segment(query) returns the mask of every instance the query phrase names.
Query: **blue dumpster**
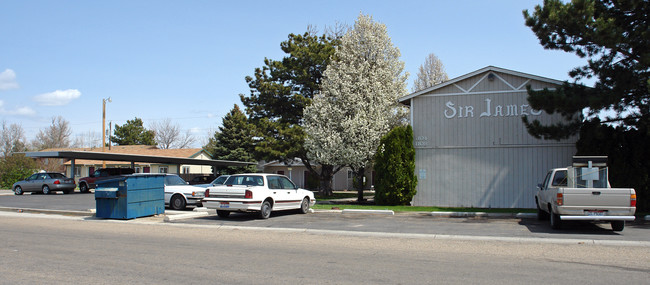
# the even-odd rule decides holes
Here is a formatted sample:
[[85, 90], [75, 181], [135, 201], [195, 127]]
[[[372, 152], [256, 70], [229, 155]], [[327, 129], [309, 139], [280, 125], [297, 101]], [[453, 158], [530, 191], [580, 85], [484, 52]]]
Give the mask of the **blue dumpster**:
[[155, 174], [137, 175], [126, 175], [116, 178], [97, 182], [97, 187], [95, 191], [96, 207], [96, 216], [101, 218], [122, 219], [130, 219], [164, 213], [164, 174]]

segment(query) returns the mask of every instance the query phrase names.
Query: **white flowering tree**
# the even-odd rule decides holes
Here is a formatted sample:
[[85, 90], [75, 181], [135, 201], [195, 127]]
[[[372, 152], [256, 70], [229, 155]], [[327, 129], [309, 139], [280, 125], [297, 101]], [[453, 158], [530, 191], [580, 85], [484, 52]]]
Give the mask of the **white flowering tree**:
[[381, 138], [385, 134], [394, 126], [404, 120], [405, 108], [398, 103], [397, 99], [406, 94], [406, 82], [408, 74], [403, 74], [404, 64], [400, 59], [400, 50], [392, 44], [384, 24], [374, 22], [371, 16], [360, 15], [356, 21], [354, 27], [343, 36], [341, 44], [337, 48], [333, 59], [325, 72], [320, 94], [314, 97], [312, 104], [304, 109], [304, 128], [307, 135], [305, 146], [311, 159], [320, 163], [335, 165], [348, 165], [354, 170], [360, 200], [363, 200], [363, 175], [367, 167], [371, 164]]

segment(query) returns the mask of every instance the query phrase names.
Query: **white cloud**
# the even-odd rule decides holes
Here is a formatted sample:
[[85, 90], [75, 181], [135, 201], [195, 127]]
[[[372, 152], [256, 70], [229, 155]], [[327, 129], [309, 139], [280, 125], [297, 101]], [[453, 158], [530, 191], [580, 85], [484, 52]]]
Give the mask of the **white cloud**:
[[57, 90], [53, 92], [41, 94], [34, 97], [34, 101], [35, 101], [42, 105], [49, 106], [60, 106], [68, 104], [71, 101], [80, 97], [81, 96], [81, 92], [75, 89], [69, 89], [65, 90]]
[[36, 112], [32, 109], [29, 107], [21, 107], [14, 111], [10, 111], [9, 113], [11, 114], [18, 115], [27, 116], [31, 116], [36, 115]]
[[35, 111], [29, 107], [21, 107], [15, 110], [5, 110], [4, 107], [4, 102], [0, 100], [0, 114], [12, 115], [19, 116], [32, 116], [36, 115], [36, 111]]
[[0, 73], [0, 90], [5, 90], [18, 88], [19, 86], [17, 82], [16, 81], [16, 75], [14, 71], [10, 69], [6, 69], [6, 70]]

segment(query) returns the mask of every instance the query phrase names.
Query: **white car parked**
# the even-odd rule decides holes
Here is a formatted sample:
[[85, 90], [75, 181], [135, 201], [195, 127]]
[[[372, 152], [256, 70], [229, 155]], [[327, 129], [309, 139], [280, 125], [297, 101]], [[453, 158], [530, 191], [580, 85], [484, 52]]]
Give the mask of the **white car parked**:
[[168, 174], [165, 177], [164, 196], [166, 205], [175, 210], [181, 210], [185, 209], [187, 205], [192, 205], [201, 206], [201, 199], [204, 197], [205, 187], [199, 187], [190, 185], [178, 175]]
[[250, 174], [231, 175], [223, 186], [215, 186], [209, 187], [205, 192], [205, 196], [202, 203], [206, 208], [216, 209], [219, 217], [224, 218], [228, 217], [231, 212], [258, 212], [260, 218], [265, 219], [269, 218], [272, 211], [277, 210], [286, 210], [299, 209], [302, 214], [307, 213], [310, 207], [315, 204], [315, 198], [313, 192], [296, 187], [290, 179], [283, 175], [252, 173]]

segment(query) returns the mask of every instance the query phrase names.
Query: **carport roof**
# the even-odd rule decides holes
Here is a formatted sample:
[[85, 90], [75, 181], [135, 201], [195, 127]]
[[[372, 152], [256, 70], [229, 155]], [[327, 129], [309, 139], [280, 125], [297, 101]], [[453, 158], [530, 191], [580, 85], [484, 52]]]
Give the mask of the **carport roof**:
[[131, 154], [83, 151], [74, 151], [54, 150], [52, 151], [26, 152], [23, 153], [28, 157], [37, 158], [50, 158], [73, 159], [88, 159], [93, 160], [116, 161], [141, 162], [170, 164], [224, 166], [243, 166], [254, 165], [257, 163], [236, 161], [218, 160], [212, 160], [164, 156]]

